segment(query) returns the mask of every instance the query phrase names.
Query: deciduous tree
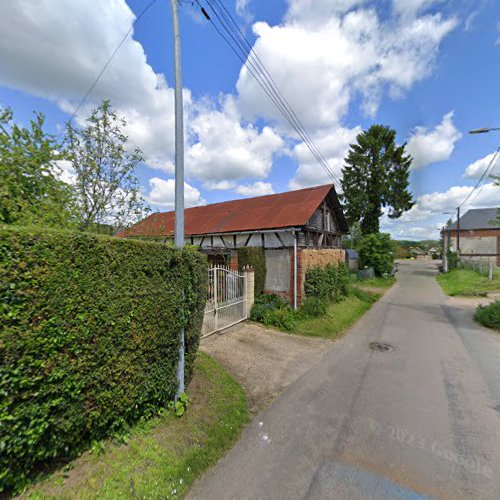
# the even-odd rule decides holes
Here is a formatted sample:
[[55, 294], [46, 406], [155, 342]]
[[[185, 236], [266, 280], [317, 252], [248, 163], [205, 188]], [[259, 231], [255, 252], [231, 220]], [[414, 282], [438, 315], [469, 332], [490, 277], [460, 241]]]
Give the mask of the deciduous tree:
[[66, 146], [67, 157], [71, 162], [76, 174], [76, 189], [80, 206], [81, 218], [80, 229], [85, 230], [99, 230], [100, 224], [110, 224], [116, 228], [125, 227], [144, 217], [145, 213], [149, 210], [140, 193], [139, 181], [136, 175], [136, 170], [143, 157], [140, 149], [134, 148], [131, 152], [127, 146], [128, 139], [122, 130], [126, 125], [125, 119], [118, 117], [113, 110], [109, 101], [105, 101], [92, 111], [84, 128], [78, 129], [68, 123]]
[[40, 225], [56, 227], [70, 227], [76, 223], [74, 198], [70, 187], [58, 178], [58, 162], [62, 157], [56, 138], [44, 131], [44, 115], [36, 113], [29, 126], [24, 127], [14, 122], [12, 110], [7, 108], [0, 111], [0, 222], [7, 224], [28, 225]]

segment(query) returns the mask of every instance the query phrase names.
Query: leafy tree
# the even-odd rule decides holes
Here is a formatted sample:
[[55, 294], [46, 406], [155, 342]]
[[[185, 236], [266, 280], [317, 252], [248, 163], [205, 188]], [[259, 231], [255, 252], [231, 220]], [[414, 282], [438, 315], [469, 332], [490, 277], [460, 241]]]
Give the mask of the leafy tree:
[[7, 224], [28, 225], [40, 225], [58, 227], [68, 227], [75, 223], [75, 207], [73, 195], [70, 186], [58, 179], [58, 170], [57, 161], [62, 159], [57, 142], [54, 137], [43, 130], [45, 118], [42, 114], [36, 112], [27, 129], [13, 122], [13, 114], [10, 108], [0, 110], [0, 222]]
[[76, 189], [80, 206], [81, 218], [80, 228], [87, 231], [97, 229], [98, 233], [101, 225], [110, 225], [119, 228], [132, 224], [144, 216], [149, 210], [141, 196], [139, 182], [135, 173], [139, 163], [143, 160], [142, 152], [137, 147], [130, 153], [127, 147], [128, 137], [121, 131], [126, 125], [125, 119], [116, 116], [109, 101], [104, 101], [101, 105], [94, 109], [88, 118], [86, 126], [81, 129], [74, 128], [71, 123], [67, 123], [67, 132], [66, 149], [68, 158], [71, 162], [76, 174]]
[[389, 207], [389, 217], [394, 219], [399, 217], [413, 206], [412, 196], [408, 189], [409, 184], [408, 177], [412, 159], [410, 155], [405, 154], [405, 145], [397, 146], [395, 142], [396, 131], [381, 125], [374, 125], [358, 135], [356, 144], [351, 145], [343, 170], [342, 186], [346, 204], [346, 216], [350, 225], [359, 221], [363, 235], [379, 232], [382, 207]]
[[392, 271], [394, 263], [394, 246], [389, 234], [385, 233], [376, 233], [365, 235], [358, 245], [358, 249], [360, 264], [361, 268], [369, 267], [373, 267], [376, 275], [381, 276]]

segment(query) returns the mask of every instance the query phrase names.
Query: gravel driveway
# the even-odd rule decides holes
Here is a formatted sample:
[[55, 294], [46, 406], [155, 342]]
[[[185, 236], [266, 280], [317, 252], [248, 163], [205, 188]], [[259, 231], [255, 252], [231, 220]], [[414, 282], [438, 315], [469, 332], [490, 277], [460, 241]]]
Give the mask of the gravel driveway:
[[287, 386], [298, 378], [322, 357], [323, 353], [333, 346], [334, 342], [330, 340], [304, 337], [267, 329], [255, 323], [243, 322], [218, 334], [213, 335], [202, 340], [200, 349], [214, 358], [233, 374], [243, 387], [247, 395], [250, 409], [254, 414], [273, 400]]

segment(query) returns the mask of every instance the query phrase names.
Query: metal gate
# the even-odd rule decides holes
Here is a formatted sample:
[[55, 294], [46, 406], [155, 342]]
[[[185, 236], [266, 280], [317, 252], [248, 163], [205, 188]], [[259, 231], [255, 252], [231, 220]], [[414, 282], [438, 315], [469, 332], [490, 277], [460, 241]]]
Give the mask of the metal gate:
[[204, 337], [233, 325], [247, 319], [246, 276], [238, 274], [226, 267], [220, 266], [210, 267], [208, 272], [209, 280], [208, 298], [205, 309], [202, 331], [202, 337]]

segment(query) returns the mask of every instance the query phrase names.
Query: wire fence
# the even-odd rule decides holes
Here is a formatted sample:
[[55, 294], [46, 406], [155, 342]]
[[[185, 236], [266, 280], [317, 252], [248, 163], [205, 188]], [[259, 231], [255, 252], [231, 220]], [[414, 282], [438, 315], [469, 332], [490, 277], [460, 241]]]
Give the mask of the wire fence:
[[487, 277], [492, 280], [495, 277], [500, 277], [500, 267], [496, 266], [493, 261], [474, 259], [465, 259], [461, 258], [459, 262], [458, 267], [465, 269], [469, 269], [474, 271], [482, 275]]

